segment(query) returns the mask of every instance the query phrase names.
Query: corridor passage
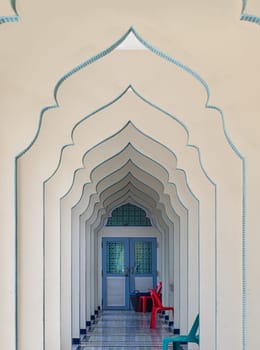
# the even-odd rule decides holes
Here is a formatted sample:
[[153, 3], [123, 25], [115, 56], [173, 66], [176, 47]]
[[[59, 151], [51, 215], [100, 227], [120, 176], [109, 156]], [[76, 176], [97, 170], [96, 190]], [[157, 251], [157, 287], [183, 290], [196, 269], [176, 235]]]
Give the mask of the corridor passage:
[[102, 311], [96, 321], [84, 337], [82, 337], [81, 342], [75, 349], [80, 350], [89, 350], [91, 349], [96, 350], [100, 349], [107, 350], [120, 349], [124, 350], [131, 349], [141, 350], [158, 349], [162, 349], [162, 338], [166, 336], [170, 336], [174, 333], [168, 329], [168, 324], [164, 323], [164, 319], [157, 317], [157, 322], [156, 329], [149, 329], [150, 313], [143, 313], [132, 311]]

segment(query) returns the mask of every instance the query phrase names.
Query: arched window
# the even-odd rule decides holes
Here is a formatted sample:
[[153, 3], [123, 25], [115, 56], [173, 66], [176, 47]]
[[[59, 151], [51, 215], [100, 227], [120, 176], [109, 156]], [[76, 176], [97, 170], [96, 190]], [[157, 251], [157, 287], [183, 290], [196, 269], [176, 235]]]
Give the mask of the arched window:
[[146, 214], [144, 210], [136, 206], [129, 203], [121, 206], [113, 210], [112, 213], [111, 217], [108, 218], [106, 226], [151, 226], [151, 222], [149, 218], [145, 216], [147, 215]]

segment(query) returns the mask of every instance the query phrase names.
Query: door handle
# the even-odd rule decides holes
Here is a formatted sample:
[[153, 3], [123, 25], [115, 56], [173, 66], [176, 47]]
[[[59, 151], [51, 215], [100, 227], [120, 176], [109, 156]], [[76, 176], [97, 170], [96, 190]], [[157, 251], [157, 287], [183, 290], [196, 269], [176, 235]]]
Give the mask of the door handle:
[[128, 277], [129, 275], [129, 267], [126, 267], [125, 270], [125, 277]]

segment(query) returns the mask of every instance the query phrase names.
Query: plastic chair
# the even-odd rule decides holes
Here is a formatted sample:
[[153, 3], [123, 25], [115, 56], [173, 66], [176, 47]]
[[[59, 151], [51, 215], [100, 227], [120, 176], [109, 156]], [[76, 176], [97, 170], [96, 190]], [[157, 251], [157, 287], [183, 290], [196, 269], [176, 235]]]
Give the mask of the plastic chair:
[[[139, 299], [138, 311], [141, 312], [146, 313], [147, 308], [147, 304], [148, 300], [152, 300], [151, 295], [147, 295], [145, 296], [140, 296]], [[161, 298], [162, 282], [160, 282], [162, 281], [158, 282], [153, 290], [154, 290], [157, 295]]]
[[179, 350], [180, 348], [180, 344], [183, 343], [194, 343], [199, 344], [199, 337], [198, 333], [199, 323], [199, 314], [198, 314], [190, 330], [188, 335], [182, 335], [173, 337], [163, 338], [162, 349], [162, 350], [166, 350], [168, 349], [168, 345], [169, 343], [173, 343], [173, 350]]
[[153, 306], [152, 309], [150, 323], [150, 328], [155, 328], [156, 326], [156, 316], [158, 312], [163, 311], [169, 310], [172, 311], [172, 316], [174, 320], [174, 308], [169, 306], [163, 306], [161, 301], [159, 297], [154, 291], [155, 290], [150, 289], [150, 292], [152, 299]]

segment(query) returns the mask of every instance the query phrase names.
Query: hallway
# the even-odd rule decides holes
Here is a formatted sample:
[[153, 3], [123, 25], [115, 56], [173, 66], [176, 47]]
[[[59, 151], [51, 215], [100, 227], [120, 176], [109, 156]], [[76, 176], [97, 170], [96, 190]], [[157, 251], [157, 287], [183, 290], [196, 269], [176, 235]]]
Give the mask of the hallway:
[[89, 350], [91, 349], [96, 350], [101, 349], [105, 350], [120, 349], [124, 350], [131, 349], [145, 349], [147, 350], [152, 349], [154, 350], [162, 348], [162, 337], [173, 335], [172, 331], [170, 332], [167, 324], [162, 321], [164, 320], [157, 317], [157, 324], [156, 329], [151, 330], [149, 327], [150, 317], [150, 313], [139, 313], [132, 311], [102, 311], [96, 320], [96, 322], [87, 332], [87, 334], [82, 337], [80, 345], [74, 346], [73, 350]]

